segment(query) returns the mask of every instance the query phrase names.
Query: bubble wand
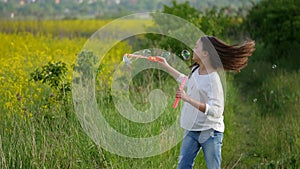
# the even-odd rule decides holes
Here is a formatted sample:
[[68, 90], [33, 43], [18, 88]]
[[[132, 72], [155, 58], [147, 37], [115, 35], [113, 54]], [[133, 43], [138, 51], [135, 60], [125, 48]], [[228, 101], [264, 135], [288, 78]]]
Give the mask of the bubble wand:
[[130, 62], [130, 61], [129, 57], [133, 58], [137, 58], [148, 59], [150, 61], [156, 62], [160, 62], [163, 61], [163, 60], [157, 57], [153, 56], [147, 56], [132, 54], [125, 54], [123, 58], [123, 61], [126, 63]]
[[[190, 53], [188, 50], [184, 50], [181, 52], [181, 56], [182, 56], [184, 60], [188, 60], [189, 59], [191, 54]], [[187, 77], [184, 77], [180, 85], [179, 90], [183, 90], [185, 84], [187, 79]], [[177, 96], [173, 105], [173, 108], [176, 108], [177, 107], [180, 100], [179, 96], [178, 98]]]
[[[128, 54], [126, 53], [123, 57], [123, 62], [124, 62], [129, 65], [131, 63], [131, 59], [129, 58], [137, 58], [148, 59], [149, 61], [158, 62], [162, 62], [163, 60], [157, 57], [153, 56], [147, 56], [132, 54]], [[182, 56], [184, 60], [188, 60], [190, 56], [190, 52], [188, 50], [184, 50], [181, 52], [181, 56]], [[188, 78], [184, 77], [180, 85], [179, 90], [183, 90], [185, 84], [187, 79]], [[180, 100], [179, 96], [178, 98], [177, 96], [173, 105], [173, 108], [176, 108], [177, 107]]]
[[[180, 85], [179, 90], [183, 90], [183, 88], [187, 79], [188, 78], [184, 77]], [[177, 107], [180, 100], [180, 97], [176, 97], [174, 104], [173, 103], [173, 108], [176, 108]]]

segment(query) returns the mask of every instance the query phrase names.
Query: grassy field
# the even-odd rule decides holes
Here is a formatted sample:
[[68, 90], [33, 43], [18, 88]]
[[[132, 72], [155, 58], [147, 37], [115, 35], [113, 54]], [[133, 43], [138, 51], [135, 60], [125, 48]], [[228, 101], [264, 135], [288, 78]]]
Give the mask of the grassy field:
[[[78, 55], [87, 39], [95, 31], [109, 21], [91, 21], [17, 21], [11, 22], [1, 20], [0, 47], [1, 51], [0, 64], [0, 168], [6, 169], [19, 168], [144, 168], [162, 169], [176, 168], [180, 145], [180, 143], [165, 153], [156, 156], [144, 158], [131, 158], [118, 156], [107, 151], [93, 141], [84, 131], [75, 113], [72, 100], [72, 95], [70, 91], [61, 92], [58, 88], [52, 87], [47, 83], [32, 80], [31, 74], [49, 63], [56, 63], [60, 61], [66, 64], [67, 70], [60, 80], [63, 85], [72, 82], [72, 71]], [[226, 74], [226, 105], [224, 114], [226, 129], [224, 137], [222, 153], [223, 159], [222, 168], [300, 168], [300, 148], [299, 101], [300, 91], [298, 86], [300, 72], [294, 71], [287, 71], [270, 63], [257, 62], [251, 61], [248, 67], [238, 75], [230, 73]], [[180, 113], [180, 109], [173, 109], [171, 101], [158, 120], [147, 124], [138, 124], [124, 119], [115, 108], [110, 96], [109, 84], [115, 64], [122, 60], [122, 54], [131, 52], [132, 47], [124, 41], [114, 47], [105, 58], [100, 72], [96, 79], [97, 83], [96, 91], [98, 104], [109, 124], [118, 131], [126, 135], [137, 136], [152, 136], [160, 133], [171, 124], [175, 123], [175, 120]], [[145, 70], [146, 76], [139, 76], [132, 81], [130, 89], [131, 102], [140, 110], [145, 110], [150, 104], [145, 98], [153, 89], [161, 89], [166, 94], [168, 100], [172, 101], [177, 88], [175, 81], [161, 71], [151, 70]], [[201, 152], [196, 160], [195, 169], [205, 168], [205, 161]], [[258, 49], [254, 57], [258, 57], [261, 53]], [[141, 88], [146, 90], [139, 92]]]

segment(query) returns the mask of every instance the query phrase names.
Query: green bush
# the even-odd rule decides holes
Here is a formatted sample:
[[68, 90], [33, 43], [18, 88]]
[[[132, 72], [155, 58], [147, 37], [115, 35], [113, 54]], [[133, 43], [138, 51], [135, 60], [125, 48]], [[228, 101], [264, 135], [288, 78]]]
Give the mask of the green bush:
[[[264, 44], [265, 50], [269, 50], [269, 54], [260, 56], [267, 59], [268, 61], [281, 60], [283, 59], [291, 61], [290, 64], [294, 62], [299, 61], [297, 53], [299, 53], [300, 35], [299, 28], [300, 30], [300, 10], [299, 12], [300, 1], [296, 0], [290, 0], [286, 1], [280, 0], [264, 0], [254, 6], [250, 11], [247, 17], [245, 24], [250, 35], [258, 42]], [[283, 65], [289, 67], [291, 65]], [[296, 67], [299, 68], [299, 66]]]

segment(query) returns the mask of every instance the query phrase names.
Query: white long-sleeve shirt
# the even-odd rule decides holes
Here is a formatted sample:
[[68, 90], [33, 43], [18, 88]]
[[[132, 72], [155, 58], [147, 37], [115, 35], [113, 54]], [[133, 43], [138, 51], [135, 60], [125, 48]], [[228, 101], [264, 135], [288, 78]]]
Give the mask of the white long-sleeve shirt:
[[[180, 121], [181, 127], [187, 130], [194, 131], [202, 131], [210, 129], [213, 129], [220, 132], [224, 132], [224, 120], [223, 116], [224, 106], [224, 97], [222, 84], [219, 76], [217, 72], [213, 72], [205, 75], [200, 75], [197, 68], [186, 82], [185, 87], [187, 87], [187, 95], [194, 99], [206, 104], [206, 109], [204, 113], [187, 102], [184, 102], [182, 108]], [[180, 84], [185, 75], [181, 74], [177, 80]]]

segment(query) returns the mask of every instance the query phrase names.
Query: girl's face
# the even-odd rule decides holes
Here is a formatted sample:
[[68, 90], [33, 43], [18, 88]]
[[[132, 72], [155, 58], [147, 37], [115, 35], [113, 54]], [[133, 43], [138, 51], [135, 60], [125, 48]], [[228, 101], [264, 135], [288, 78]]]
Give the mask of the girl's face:
[[200, 64], [207, 58], [207, 52], [202, 50], [204, 49], [203, 48], [201, 40], [198, 40], [198, 41], [194, 49], [193, 50], [193, 56], [192, 60]]

